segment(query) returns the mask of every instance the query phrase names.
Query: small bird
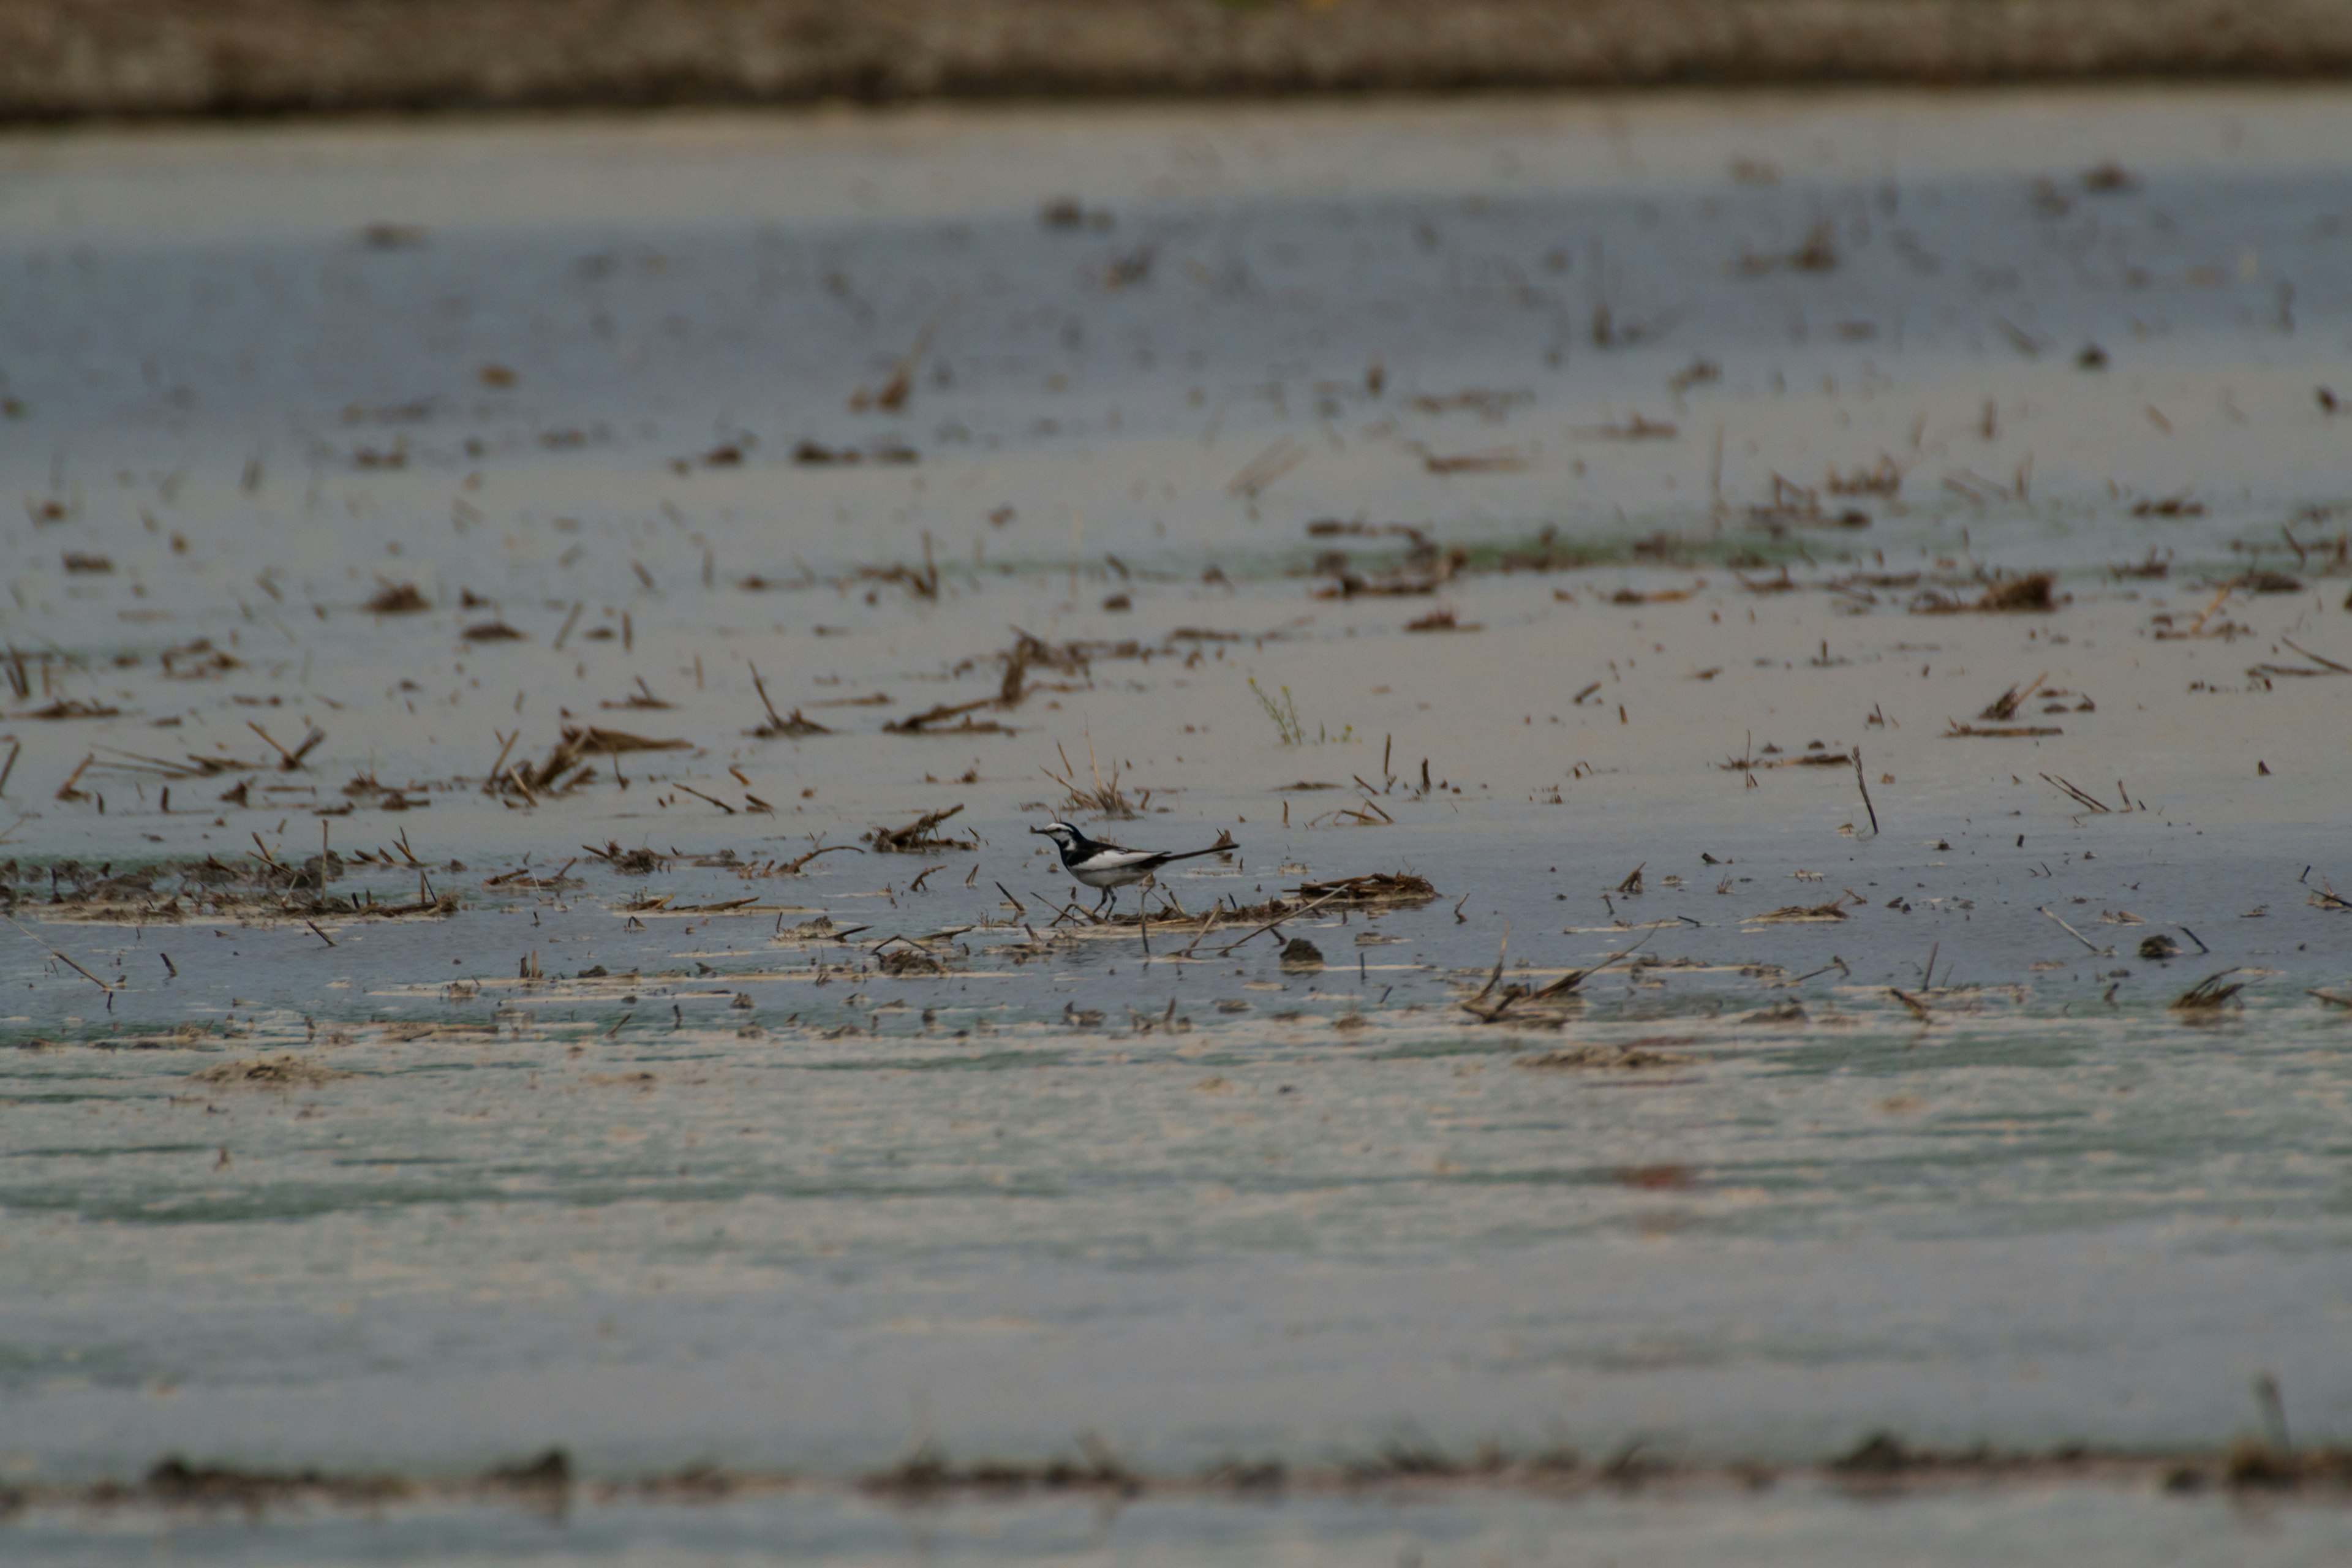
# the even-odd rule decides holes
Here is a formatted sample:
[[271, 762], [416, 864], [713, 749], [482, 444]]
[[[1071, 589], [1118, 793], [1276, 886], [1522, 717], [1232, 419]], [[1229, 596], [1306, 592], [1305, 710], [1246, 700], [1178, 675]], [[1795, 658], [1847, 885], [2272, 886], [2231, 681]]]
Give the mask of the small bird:
[[1030, 830], [1053, 838], [1066, 870], [1083, 886], [1104, 890], [1105, 897], [1095, 908], [1098, 914], [1107, 903], [1115, 907], [1117, 889], [1150, 879], [1158, 869], [1172, 862], [1230, 850], [1234, 845], [1229, 834], [1220, 832], [1219, 842], [1207, 848], [1183, 852], [1135, 850], [1091, 838], [1075, 827], [1058, 820]]

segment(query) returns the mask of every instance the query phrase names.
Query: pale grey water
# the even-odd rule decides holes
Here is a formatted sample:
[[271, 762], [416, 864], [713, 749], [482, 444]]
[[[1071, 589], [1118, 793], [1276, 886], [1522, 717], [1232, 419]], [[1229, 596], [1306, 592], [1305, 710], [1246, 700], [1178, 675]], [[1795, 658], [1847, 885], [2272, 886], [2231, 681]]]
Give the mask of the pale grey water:
[[1884, 1503], [1783, 1487], [1760, 1497], [1735, 1492], [1559, 1503], [1527, 1497], [1369, 1496], [1235, 1504], [1172, 1500], [1109, 1506], [1070, 1501], [976, 1504], [914, 1511], [820, 1493], [687, 1508], [626, 1503], [576, 1509], [562, 1517], [420, 1510], [381, 1520], [328, 1516], [320, 1519], [40, 1520], [16, 1527], [16, 1542], [49, 1561], [83, 1565], [147, 1563], [160, 1552], [189, 1563], [647, 1564], [806, 1562], [827, 1563], [1222, 1563], [1242, 1561], [1317, 1565], [1608, 1563], [1622, 1568], [1719, 1563], [1797, 1568], [1826, 1561], [1946, 1565], [2042, 1561], [2133, 1568], [2144, 1563], [2314, 1565], [2341, 1562], [2342, 1521], [2335, 1507], [2188, 1501], [2097, 1489], [1967, 1491]]
[[[928, 1435], [956, 1454], [1045, 1458], [1087, 1429], [1154, 1474], [1253, 1454], [1328, 1461], [1391, 1436], [1803, 1462], [1885, 1426], [1921, 1443], [2210, 1449], [2255, 1424], [2250, 1380], [2276, 1374], [2298, 1439], [2352, 1438], [2345, 1059], [2348, 916], [2307, 900], [2343, 861], [2347, 706], [2335, 677], [2255, 679], [2254, 663], [2352, 658], [2340, 565], [2347, 431], [2314, 390], [2346, 375], [2348, 99], [2322, 90], [1007, 112], [19, 137], [0, 144], [0, 437], [10, 645], [57, 654], [16, 713], [58, 694], [119, 706], [110, 720], [13, 721], [16, 884], [0, 1149], [0, 1480], [134, 1476], [160, 1455], [448, 1475], [562, 1442], [591, 1476], [721, 1463], [852, 1477]], [[1186, 905], [1402, 866], [1441, 890], [1423, 909], [1307, 924], [1329, 967], [1285, 975], [1265, 937], [1215, 963], [1110, 937], [1016, 963], [1017, 922], [970, 931], [948, 976], [891, 980], [775, 933], [822, 912], [873, 940], [996, 921], [1057, 887], [1028, 836], [1056, 742], [1154, 791], [1154, 810], [1104, 834], [1183, 847], [1231, 827], [1241, 858], [1169, 879]], [[895, 1561], [919, 1527], [823, 1490], [692, 1516], [588, 1509], [557, 1532], [496, 1510], [169, 1537], [174, 1552], [321, 1561], [806, 1554]], [[363, 769], [430, 805], [322, 819], [339, 854], [406, 838], [463, 912], [430, 922], [89, 923], [41, 918], [49, 864], [318, 851], [320, 805]], [[2174, 1549], [2181, 1561], [2319, 1561], [2342, 1517], [2081, 1492], [2075, 1546], [2030, 1490], [1857, 1510], [1831, 1493], [1780, 1503], [1791, 1560], [1883, 1555], [1883, 1526], [1938, 1562]], [[1170, 1499], [1096, 1528], [1059, 1504], [949, 1517], [946, 1554], [1171, 1560], [1224, 1550], [1394, 1559], [1411, 1532], [1376, 1504], [1296, 1500], [1273, 1513]], [[1599, 567], [1457, 580], [1440, 599], [1309, 599], [1307, 520], [1362, 514], [1484, 546], [1555, 528]], [[1414, 1504], [1463, 1554], [1589, 1531], [1623, 1562], [1750, 1552], [1761, 1505], [1719, 1497], [1676, 1508], [1485, 1497]], [[1742, 573], [2056, 568], [2071, 602], [2053, 616], [1906, 616], [1908, 593], [1750, 595], [1726, 560]], [[992, 692], [1007, 626], [1148, 647], [1003, 716], [1014, 736], [889, 737], [884, 719]], [[474, 787], [509, 731], [543, 755], [559, 712], [696, 745], [622, 759], [634, 784], [510, 809]], [[1601, 977], [1565, 1030], [1476, 1026], [1454, 1005], [1496, 957], [1584, 965], [1633, 940], [1665, 965]], [[1906, 472], [1866, 531], [1750, 529], [1746, 507], [1888, 453]], [[961, 800], [980, 847], [935, 861], [830, 855], [790, 880], [737, 871]], [[484, 882], [606, 841], [738, 859], [535, 893]], [[87, 751], [268, 759], [310, 720], [329, 732], [310, 766], [177, 782], [100, 764], [53, 798]], [[2000, 689], [2043, 674], [2069, 697], [2047, 741], [1941, 741]], [[0, 1531], [60, 1562], [146, 1552], [150, 1528], [47, 1511]], [[1747, 744], [1863, 746], [1885, 833], [1870, 836], [1847, 770], [1721, 771]], [[284, 1092], [202, 1084], [194, 1070], [288, 1051], [352, 1076]], [[889, 706], [808, 708], [840, 735], [761, 743], [746, 659], [786, 708], [886, 690]], [[889, 584], [740, 589], [920, 557], [925, 532], [947, 574], [936, 603]], [[1688, 1059], [1643, 1073], [1530, 1069], [1538, 1051], [1636, 1040]], [[2231, 639], [2166, 640], [2252, 559], [2301, 586], [2228, 601]], [[1329, 744], [1278, 745], [1243, 677], [1290, 688]], [[2164, 1006], [2198, 977], [2238, 965], [2246, 1007], [2197, 1026]], [[1309, 826], [1358, 793], [1278, 787], [1382, 776], [1391, 827]], [[929, 329], [903, 415], [846, 409]], [[799, 441], [919, 448], [912, 466], [796, 466]], [[1228, 481], [1280, 439], [1305, 455], [1249, 504]], [[1747, 273], [1829, 222], [1837, 266]], [[1038, 204], [1066, 194], [1114, 215], [1110, 228], [1042, 226]], [[420, 584], [432, 613], [367, 616], [377, 575]], [[201, 636], [241, 663], [201, 679], [159, 658]], [[1439, 477], [1422, 458], [1497, 448], [1525, 469]], [[2134, 801], [2147, 810], [2080, 815], [2041, 773]], [[1494, 419], [1410, 402], [1477, 387], [1513, 395]], [[641, 891], [757, 910], [629, 918]], [[1755, 923], [1855, 889], [1843, 923]], [[2104, 565], [2170, 551], [2172, 579], [2117, 583]], [[1400, 636], [1439, 601], [1479, 634]], [[406, 865], [330, 886], [412, 897]], [[1631, 554], [1660, 529], [1690, 542], [1684, 566]], [[611, 710], [640, 676], [673, 710]], [[1641, 413], [1675, 439], [1594, 436]], [[525, 641], [460, 642], [496, 613]], [[740, 466], [668, 466], [736, 441]], [[2137, 184], [2084, 188], [2108, 157]]]

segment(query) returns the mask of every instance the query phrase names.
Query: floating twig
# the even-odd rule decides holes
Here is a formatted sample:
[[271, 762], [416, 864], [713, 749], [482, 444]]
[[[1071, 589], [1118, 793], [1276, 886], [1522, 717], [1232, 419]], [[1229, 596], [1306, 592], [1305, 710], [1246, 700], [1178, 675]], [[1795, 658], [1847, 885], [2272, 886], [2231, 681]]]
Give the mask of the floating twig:
[[1218, 956], [1224, 956], [1258, 935], [1276, 930], [1281, 924], [1298, 920], [1316, 910], [1341, 897], [1341, 892], [1335, 891], [1293, 911], [1287, 911], [1276, 919], [1255, 928], [1243, 937], [1219, 950]]
[[2098, 814], [2112, 814], [2113, 809], [2100, 800], [2061, 777], [2054, 777], [2045, 772], [2037, 775], [2050, 784], [2066, 794], [2088, 811]]
[[10, 916], [0, 915], [29, 940], [47, 950], [52, 956], [74, 970], [109, 994], [110, 1000], [114, 987], [93, 973], [66, 953], [43, 941]]
[[[2318, 655], [2315, 654], [2294, 643], [2289, 638], [2282, 637], [2281, 642], [2303, 657], [2334, 672], [2352, 675], [2352, 668]], [[0, 782], [5, 782], [5, 775], [0, 775]]]
[[716, 806], [729, 816], [737, 815], [736, 809], [728, 804], [681, 783], [674, 783], [671, 787], [701, 799]]
[[2102, 948], [2046, 907], [2041, 907], [2038, 910], [2073, 936], [2095, 956], [2110, 957], [2115, 954], [2112, 947]]

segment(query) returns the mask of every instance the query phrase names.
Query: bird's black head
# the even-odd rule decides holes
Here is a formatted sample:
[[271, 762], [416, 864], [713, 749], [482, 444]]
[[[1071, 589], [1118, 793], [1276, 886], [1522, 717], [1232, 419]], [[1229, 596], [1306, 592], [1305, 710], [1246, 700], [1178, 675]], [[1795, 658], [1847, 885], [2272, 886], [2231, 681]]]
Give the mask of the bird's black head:
[[1066, 849], [1085, 842], [1085, 836], [1067, 824], [1055, 820], [1041, 826], [1033, 827], [1030, 831], [1034, 834], [1045, 835], [1054, 839], [1057, 845]]

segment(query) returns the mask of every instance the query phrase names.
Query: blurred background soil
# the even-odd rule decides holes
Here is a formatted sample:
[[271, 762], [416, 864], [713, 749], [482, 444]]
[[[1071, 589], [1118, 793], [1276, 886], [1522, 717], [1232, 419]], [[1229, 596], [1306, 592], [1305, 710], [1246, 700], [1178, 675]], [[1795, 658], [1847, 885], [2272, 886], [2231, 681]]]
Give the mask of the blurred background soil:
[[1244, 93], [1860, 80], [1935, 83], [2121, 77], [2328, 76], [2352, 68], [2352, 7], [2336, 0], [11, 0], [0, 8], [0, 121], [119, 116], [368, 112], [969, 96]]

